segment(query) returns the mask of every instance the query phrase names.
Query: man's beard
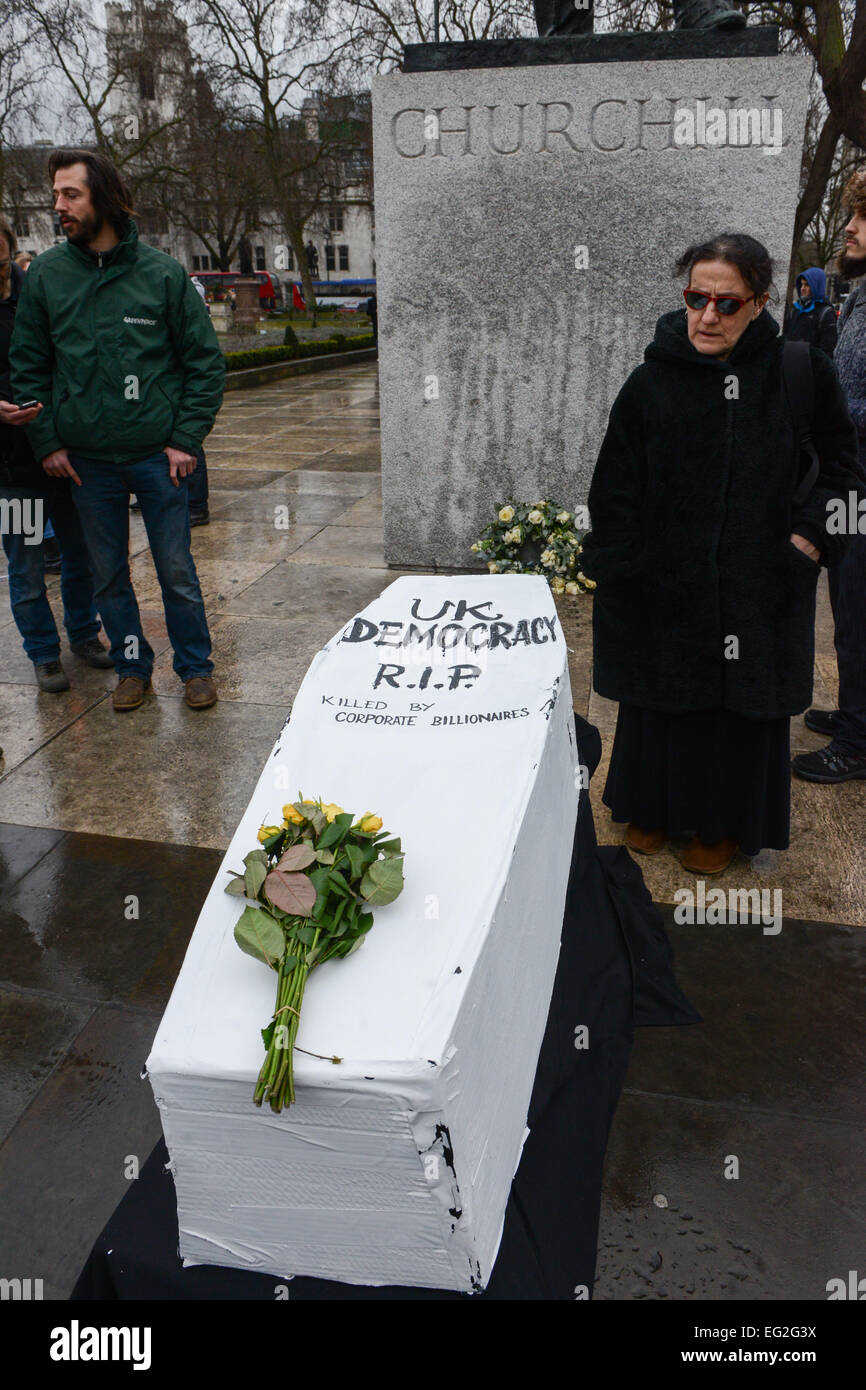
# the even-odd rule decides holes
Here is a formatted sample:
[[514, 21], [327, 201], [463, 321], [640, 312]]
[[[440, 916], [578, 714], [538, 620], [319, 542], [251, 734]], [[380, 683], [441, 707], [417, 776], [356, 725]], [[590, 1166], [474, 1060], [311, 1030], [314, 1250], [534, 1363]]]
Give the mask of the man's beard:
[[852, 255], [846, 250], [841, 253], [837, 259], [837, 269], [844, 279], [855, 279], [866, 274], [866, 254], [858, 256]]
[[69, 242], [84, 247], [99, 235], [103, 228], [104, 222], [102, 218], [95, 216], [83, 216], [72, 224], [75, 230], [73, 232], [67, 225], [62, 228]]

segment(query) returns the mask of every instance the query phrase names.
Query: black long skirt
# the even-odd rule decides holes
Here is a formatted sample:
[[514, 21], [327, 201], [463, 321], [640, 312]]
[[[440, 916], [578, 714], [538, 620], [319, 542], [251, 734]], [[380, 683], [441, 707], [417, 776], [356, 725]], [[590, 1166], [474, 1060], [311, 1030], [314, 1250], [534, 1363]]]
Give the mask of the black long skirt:
[[680, 714], [669, 714], [621, 704], [603, 800], [615, 821], [633, 822], [646, 831], [665, 829], [669, 835], [696, 834], [709, 846], [723, 839], [735, 839], [745, 855], [755, 855], [763, 848], [783, 850], [789, 846], [790, 818], [790, 721], [787, 717], [766, 721], [753, 721], [721, 709]]

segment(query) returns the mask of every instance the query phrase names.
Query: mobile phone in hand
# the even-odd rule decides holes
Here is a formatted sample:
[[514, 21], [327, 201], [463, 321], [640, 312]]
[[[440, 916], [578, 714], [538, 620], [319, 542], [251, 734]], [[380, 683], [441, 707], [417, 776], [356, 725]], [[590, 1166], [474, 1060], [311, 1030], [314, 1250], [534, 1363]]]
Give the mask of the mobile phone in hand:
[[16, 409], [23, 410], [30, 409], [36, 407], [40, 404], [39, 401], [34, 399], [35, 400], [30, 400], [17, 404]]

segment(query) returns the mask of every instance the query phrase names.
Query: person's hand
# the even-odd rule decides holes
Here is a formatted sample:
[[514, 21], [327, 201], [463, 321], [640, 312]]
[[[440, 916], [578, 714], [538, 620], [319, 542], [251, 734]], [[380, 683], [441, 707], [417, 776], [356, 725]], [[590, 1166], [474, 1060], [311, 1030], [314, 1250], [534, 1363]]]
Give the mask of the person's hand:
[[164, 451], [169, 462], [170, 478], [174, 486], [179, 486], [179, 479], [190, 475], [195, 469], [197, 460], [195, 456], [180, 450], [172, 448], [167, 446]]
[[55, 451], [42, 459], [42, 466], [44, 471], [51, 476], [58, 477], [69, 477], [80, 487], [82, 482], [70, 462], [66, 448]]
[[9, 402], [0, 400], [0, 420], [7, 424], [14, 425], [24, 425], [36, 418], [43, 408], [41, 403], [27, 409], [22, 409]]
[[796, 533], [792, 533], [790, 540], [794, 545], [816, 563], [820, 563], [820, 551], [810, 542], [802, 536]]

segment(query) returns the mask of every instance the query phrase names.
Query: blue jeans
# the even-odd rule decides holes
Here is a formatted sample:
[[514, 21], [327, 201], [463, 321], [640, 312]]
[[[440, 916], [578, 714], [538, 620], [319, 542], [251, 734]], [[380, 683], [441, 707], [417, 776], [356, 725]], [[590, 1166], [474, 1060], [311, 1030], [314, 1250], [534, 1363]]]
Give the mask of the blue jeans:
[[841, 563], [828, 569], [829, 590], [835, 625], [835, 641], [839, 678], [838, 717], [834, 725], [832, 739], [853, 755], [866, 755], [866, 535], [857, 533], [849, 537]]
[[196, 466], [192, 474], [188, 478], [188, 496], [190, 512], [194, 514], [207, 512], [209, 491], [205, 453], [203, 449], [198, 452]]
[[[101, 631], [94, 604], [94, 586], [80, 521], [71, 499], [69, 483], [48, 489], [43, 501], [43, 517], [50, 517], [61, 552], [61, 591], [64, 613], [64, 624], [70, 645], [77, 645], [93, 638]], [[10, 597], [13, 616], [22, 638], [25, 653], [36, 664], [56, 661], [60, 654], [60, 641], [55, 621], [46, 595], [42, 545], [26, 543], [24, 535], [4, 533], [1, 539], [8, 562]], [[24, 501], [38, 496], [32, 488], [1, 486], [0, 499]]]
[[70, 454], [70, 460], [82, 482], [80, 488], [73, 483], [73, 496], [80, 516], [95, 581], [95, 599], [111, 644], [111, 654], [118, 677], [135, 676], [149, 680], [155, 654], [143, 634], [138, 606], [129, 573], [129, 497], [133, 493], [137, 496], [162, 594], [167, 631], [174, 651], [173, 668], [182, 681], [212, 674], [210, 638], [201, 591], [191, 552], [186, 478], [173, 487], [166, 453], [117, 464]]

